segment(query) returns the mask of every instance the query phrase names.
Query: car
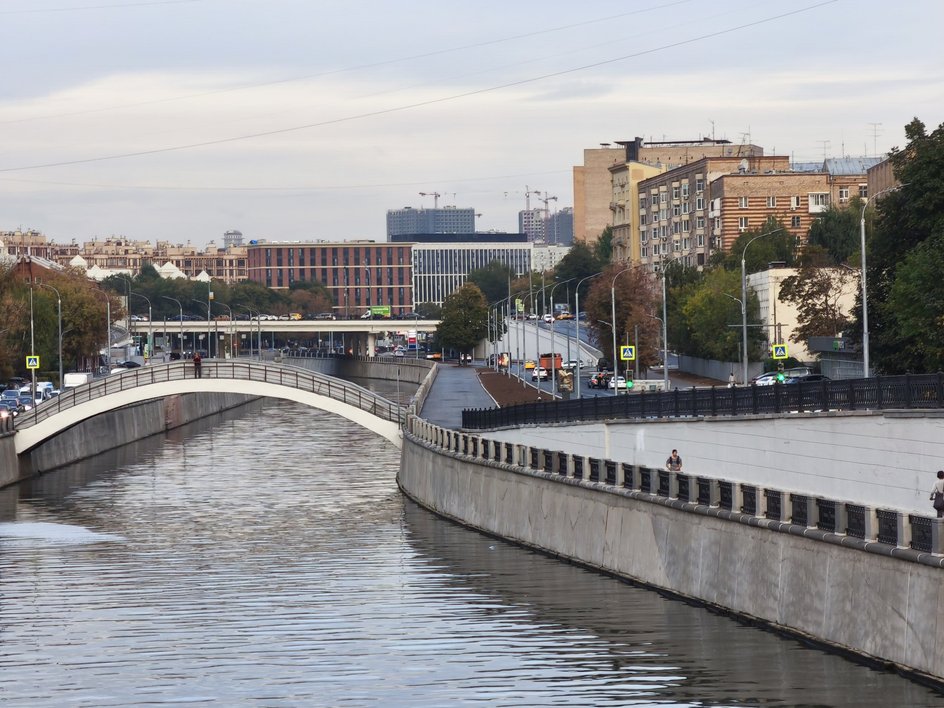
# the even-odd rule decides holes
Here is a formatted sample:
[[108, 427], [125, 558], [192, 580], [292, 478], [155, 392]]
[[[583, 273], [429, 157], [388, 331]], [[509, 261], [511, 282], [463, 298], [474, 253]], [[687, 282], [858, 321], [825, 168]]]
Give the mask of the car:
[[526, 360], [524, 364], [524, 369], [527, 370], [532, 370], [534, 369], [536, 365], [534, 361], [532, 360]]
[[557, 315], [557, 320], [573, 320], [574, 316], [569, 312], [562, 312]]
[[774, 385], [777, 381], [778, 372], [768, 372], [755, 377], [751, 382], [752, 385], [761, 386], [765, 386]]
[[426, 359], [431, 360], [441, 360], [442, 356], [441, 352], [435, 351], [437, 352], [431, 352], [426, 354]]
[[592, 389], [604, 389], [608, 386], [611, 375], [607, 372], [598, 372], [588, 379], [588, 387]]
[[579, 365], [577, 360], [572, 359], [567, 361], [566, 366], [565, 368], [572, 369], [576, 369]]
[[18, 400], [20, 405], [23, 410], [27, 411], [31, 410], [36, 405], [35, 402], [31, 396], [20, 396]]
[[317, 314], [312, 318], [315, 320], [335, 320], [337, 319], [335, 314], [331, 312], [322, 312]]
[[115, 363], [113, 366], [117, 368], [126, 369], [138, 368], [141, 367], [141, 364], [135, 361], [131, 360], [123, 360]]
[[796, 376], [790, 376], [786, 377], [783, 383], [788, 384], [805, 383], [816, 382], [831, 381], [830, 377], [820, 374], [806, 374], [808, 375]]
[[7, 400], [18, 401], [20, 396], [20, 392], [18, 388], [9, 388], [0, 393], [0, 400]]
[[626, 389], [626, 380], [624, 376], [618, 375], [610, 378], [606, 386], [610, 389]]
[[547, 369], [543, 367], [537, 367], [532, 370], [531, 379], [533, 381], [545, 381], [549, 380], [549, 373]]
[[11, 401], [0, 401], [0, 419], [14, 417], [18, 415], [19, 411], [18, 407]]
[[543, 317], [543, 321], [547, 324], [550, 324], [554, 322], [554, 317], [550, 313], [546, 313]]

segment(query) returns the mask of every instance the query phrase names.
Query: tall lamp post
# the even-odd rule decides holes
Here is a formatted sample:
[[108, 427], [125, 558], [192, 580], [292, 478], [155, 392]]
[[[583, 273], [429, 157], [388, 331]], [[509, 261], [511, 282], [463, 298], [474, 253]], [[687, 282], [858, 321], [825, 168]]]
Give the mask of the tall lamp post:
[[183, 317], [182, 304], [178, 299], [168, 296], [162, 296], [160, 297], [174, 302], [178, 305], [179, 311], [179, 338], [181, 354], [182, 355], [185, 348], [183, 342]]
[[579, 306], [579, 292], [580, 286], [583, 282], [600, 276], [603, 272], [599, 272], [592, 275], [585, 277], [578, 281], [575, 290], [575, 322], [577, 345], [577, 374], [576, 378], [577, 398], [581, 398], [581, 386], [580, 388], [582, 357], [582, 345], [580, 337], [580, 316], [581, 312]]
[[[49, 289], [56, 293], [57, 299], [58, 342], [58, 354], [59, 382], [58, 387], [62, 390], [63, 372], [63, 341], [61, 296], [60, 292], [53, 286], [37, 281], [38, 285]], [[35, 391], [34, 396], [35, 399]]]
[[551, 313], [552, 319], [550, 324], [551, 336], [551, 355], [550, 359], [551, 363], [551, 373], [552, 395], [555, 395], [556, 387], [556, 369], [555, 365], [556, 361], [555, 342], [555, 323], [556, 319], [554, 316], [554, 292], [558, 286], [574, 281], [574, 277], [569, 279], [555, 283], [550, 290], [550, 295]]
[[869, 202], [888, 192], [896, 190], [907, 185], [902, 184], [889, 187], [869, 196], [865, 199], [861, 209], [860, 224], [861, 270], [861, 287], [863, 332], [862, 336], [863, 358], [863, 378], [868, 378], [870, 374], [870, 357], [868, 311], [867, 296], [866, 255], [865, 213]]
[[742, 324], [742, 350], [743, 366], [742, 383], [746, 386], [748, 379], [748, 350], [747, 327], [747, 304], [746, 281], [746, 254], [747, 250], [752, 243], [762, 238], [775, 234], [784, 230], [783, 228], [779, 228], [754, 237], [747, 243], [742, 252], [741, 265], [741, 275], [742, 295], [741, 302]]
[[232, 358], [234, 347], [233, 332], [234, 322], [232, 309], [224, 303], [218, 302], [216, 303], [221, 306], [226, 308], [229, 314], [230, 319], [229, 324], [229, 337], [230, 345], [229, 349], [230, 355]]
[[153, 356], [153, 333], [152, 310], [152, 306], [150, 300], [145, 296], [138, 293], [130, 292], [129, 295], [144, 299], [148, 305], [148, 334], [147, 357]]
[[[237, 304], [236, 307], [245, 310], [250, 316], [250, 326], [255, 313], [257, 320], [258, 352], [258, 356], [260, 361], [262, 360], [261, 337], [261, 311], [255, 311], [244, 305]], [[252, 333], [250, 328], [249, 336], [250, 344], [250, 358], [252, 355]]]
[[[620, 275], [632, 269], [634, 266], [629, 266], [616, 273], [611, 282], [611, 318], [612, 350], [614, 377], [618, 372], [616, 341], [617, 340], [616, 331], [615, 296], [615, 282]], [[614, 379], [614, 389], [618, 395], [619, 391], [615, 386], [616, 379]]]
[[662, 323], [663, 355], [663, 391], [669, 391], [667, 336], [667, 297], [666, 270], [664, 261], [661, 268], [662, 282], [662, 300], [663, 310], [661, 322]]

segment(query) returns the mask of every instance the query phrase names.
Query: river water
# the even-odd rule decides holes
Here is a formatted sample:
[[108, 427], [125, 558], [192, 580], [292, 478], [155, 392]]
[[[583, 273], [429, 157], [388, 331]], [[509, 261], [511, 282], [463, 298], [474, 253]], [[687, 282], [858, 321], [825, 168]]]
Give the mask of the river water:
[[375, 706], [546, 706], [703, 706], [940, 706], [944, 697], [920, 685], [658, 594], [518, 548], [441, 520], [404, 499], [394, 482], [400, 456], [391, 445], [337, 417], [284, 402], [264, 401], [51, 473], [0, 494], [0, 701], [5, 706]]

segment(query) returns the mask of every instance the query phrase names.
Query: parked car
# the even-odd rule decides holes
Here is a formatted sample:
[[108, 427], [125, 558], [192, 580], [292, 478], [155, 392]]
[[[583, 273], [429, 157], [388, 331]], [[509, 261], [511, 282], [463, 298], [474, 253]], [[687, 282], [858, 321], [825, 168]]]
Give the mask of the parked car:
[[784, 383], [787, 384], [819, 382], [832, 380], [829, 377], [822, 374], [806, 374], [808, 375], [796, 376], [790, 376], [784, 379]]
[[124, 360], [116, 362], [113, 366], [117, 368], [128, 369], [137, 368], [141, 367], [141, 364], [135, 361], [131, 360]]
[[336, 320], [337, 318], [335, 314], [331, 312], [322, 312], [315, 315], [312, 319], [319, 320]]
[[557, 316], [557, 320], [573, 320], [574, 316], [569, 312], [560, 312]]
[[11, 401], [0, 401], [0, 419], [14, 417], [19, 413], [18, 407]]
[[537, 367], [532, 370], [531, 379], [533, 381], [545, 381], [549, 380], [549, 373], [547, 369], [543, 367]]
[[777, 372], [767, 372], [752, 379], [751, 384], [758, 386], [765, 386], [774, 385], [777, 381]]
[[23, 410], [27, 411], [31, 410], [35, 405], [35, 401], [31, 396], [27, 395], [28, 396], [20, 396], [18, 400], [20, 405]]

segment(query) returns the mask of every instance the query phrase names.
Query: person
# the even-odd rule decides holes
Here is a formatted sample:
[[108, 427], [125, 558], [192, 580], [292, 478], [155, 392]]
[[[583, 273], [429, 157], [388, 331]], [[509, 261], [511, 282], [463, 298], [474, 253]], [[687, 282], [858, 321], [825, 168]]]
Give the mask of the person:
[[933, 500], [933, 505], [937, 513], [937, 518], [944, 518], [944, 470], [939, 470], [937, 473], [937, 478], [931, 490], [930, 499]]
[[670, 471], [682, 471], [682, 460], [676, 449], [673, 449], [670, 456], [666, 459], [666, 469]]
[[202, 358], [199, 352], [194, 352], [193, 358], [195, 378], [202, 378]]
[[728, 387], [731, 388], [735, 387], [736, 382], [734, 373], [732, 371], [729, 376], [728, 383]]

